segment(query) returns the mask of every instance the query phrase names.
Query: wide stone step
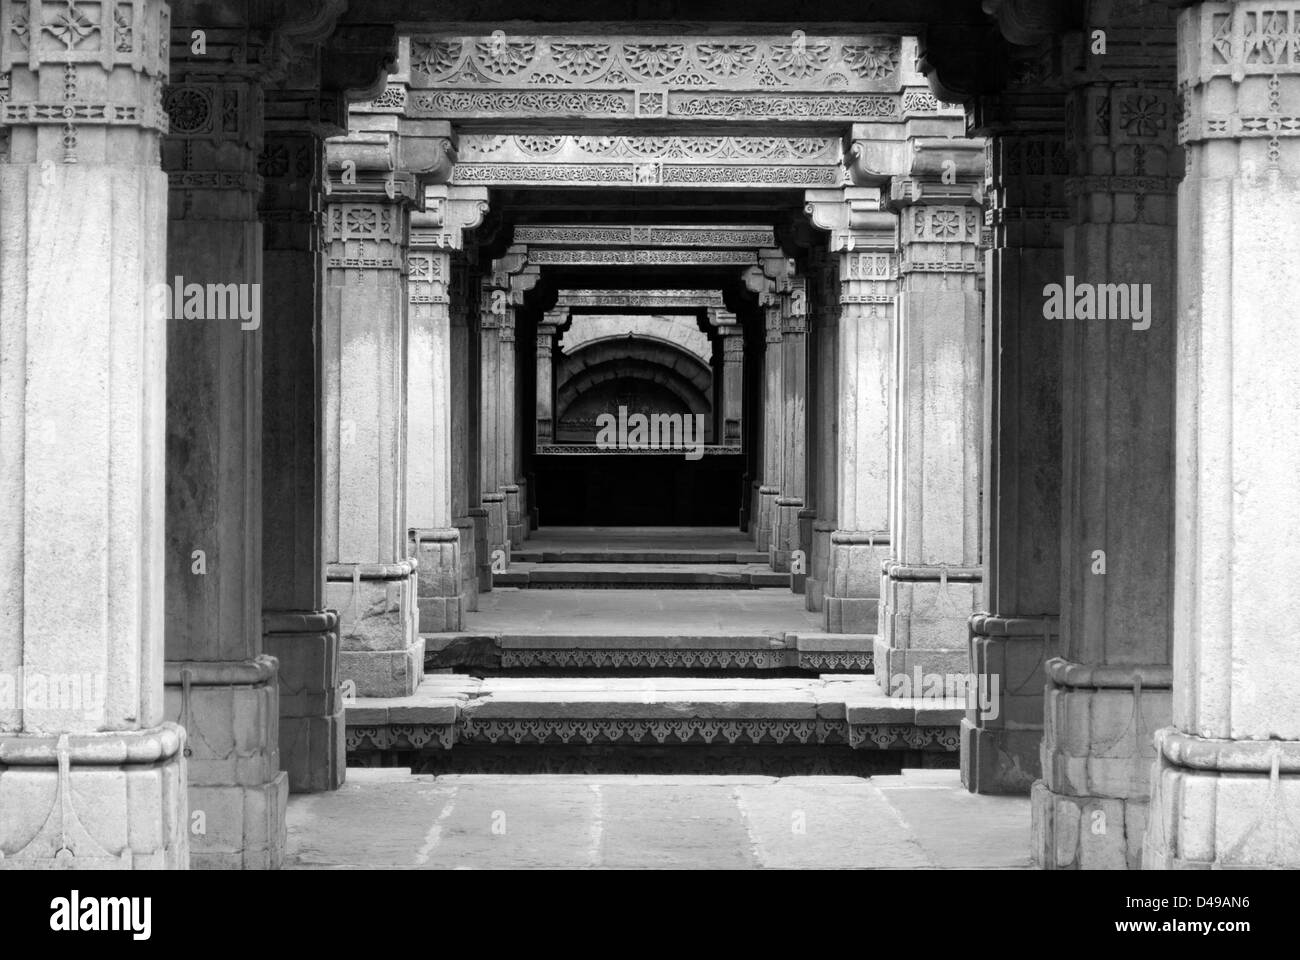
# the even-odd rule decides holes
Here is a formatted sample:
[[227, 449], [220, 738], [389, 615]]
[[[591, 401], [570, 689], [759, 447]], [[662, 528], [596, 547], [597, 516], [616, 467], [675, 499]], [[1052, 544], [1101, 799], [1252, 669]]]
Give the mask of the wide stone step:
[[774, 572], [765, 564], [752, 563], [644, 562], [603, 563], [599, 562], [519, 562], [517, 553], [510, 569], [493, 575], [493, 586], [541, 589], [725, 589], [790, 588], [790, 574]]
[[620, 671], [653, 670], [722, 672], [729, 671], [870, 671], [873, 666], [873, 635], [830, 634], [813, 632], [762, 632], [584, 633], [561, 630], [550, 632], [514, 633], [454, 633], [425, 635], [425, 669]]
[[403, 754], [453, 750], [459, 745], [529, 747], [614, 745], [621, 747], [846, 746], [853, 750], [954, 754], [959, 748], [959, 725], [966, 708], [964, 699], [888, 698], [872, 678], [827, 674], [814, 678], [751, 679], [650, 675], [634, 677], [477, 678], [447, 673], [427, 675], [414, 697], [396, 699], [360, 699], [346, 706], [346, 736], [350, 764], [385, 754], [389, 761], [401, 763]]
[[663, 548], [628, 549], [610, 548], [571, 548], [549, 549], [526, 546], [511, 550], [511, 562], [558, 564], [689, 564], [722, 565], [765, 564], [769, 561], [768, 554], [752, 550], [726, 550]]

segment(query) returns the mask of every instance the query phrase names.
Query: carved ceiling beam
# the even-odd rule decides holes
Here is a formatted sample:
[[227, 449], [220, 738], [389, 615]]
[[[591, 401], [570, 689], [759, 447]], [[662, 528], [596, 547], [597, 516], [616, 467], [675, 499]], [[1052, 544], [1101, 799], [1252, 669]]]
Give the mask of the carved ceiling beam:
[[643, 225], [525, 224], [514, 227], [514, 241], [536, 247], [567, 246], [707, 247], [713, 249], [770, 247], [776, 244], [772, 229], [751, 226]]

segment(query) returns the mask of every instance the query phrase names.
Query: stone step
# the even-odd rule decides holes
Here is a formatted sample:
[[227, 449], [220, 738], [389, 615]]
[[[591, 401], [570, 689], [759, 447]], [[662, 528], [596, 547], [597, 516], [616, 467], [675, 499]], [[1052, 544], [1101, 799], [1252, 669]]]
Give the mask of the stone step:
[[867, 672], [873, 667], [874, 636], [787, 631], [771, 632], [682, 631], [633, 633], [585, 632], [562, 628], [524, 633], [450, 633], [425, 635], [425, 670], [443, 669], [516, 670], [607, 670], [752, 671], [799, 670], [816, 673], [829, 670]]
[[475, 677], [428, 673], [414, 696], [400, 699], [358, 699], [345, 707], [348, 763], [359, 763], [380, 753], [401, 765], [403, 754], [450, 750], [461, 744], [524, 747], [615, 745], [622, 747], [797, 746], [847, 746], [854, 750], [900, 750], [953, 754], [959, 749], [959, 724], [965, 712], [965, 701], [888, 697], [871, 677], [826, 674], [813, 678], [744, 679], [655, 676], [582, 678]]
[[723, 589], [790, 588], [790, 574], [774, 572], [766, 564], [654, 562], [601, 563], [597, 562], [519, 562], [517, 552], [509, 570], [493, 574], [493, 586], [541, 589]]
[[511, 550], [511, 561], [538, 564], [702, 564], [725, 565], [768, 564], [768, 554], [751, 550], [723, 550], [668, 548], [623, 549], [619, 548], [582, 547], [550, 549], [526, 546]]

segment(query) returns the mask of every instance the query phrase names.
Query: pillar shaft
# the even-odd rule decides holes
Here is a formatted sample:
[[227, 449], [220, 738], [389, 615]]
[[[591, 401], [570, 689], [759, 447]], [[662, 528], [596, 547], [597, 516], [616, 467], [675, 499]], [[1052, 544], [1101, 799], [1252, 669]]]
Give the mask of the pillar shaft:
[[407, 341], [408, 423], [406, 437], [407, 461], [407, 507], [415, 557], [419, 561], [417, 598], [420, 633], [455, 631], [462, 628], [464, 599], [461, 578], [460, 532], [453, 526], [452, 495], [452, 356], [450, 304], [452, 253], [438, 246], [440, 220], [431, 213], [412, 214], [412, 243], [408, 259], [408, 285], [409, 307]]
[[1300, 659], [1293, 634], [1300, 603], [1288, 582], [1300, 556], [1293, 532], [1300, 520], [1294, 480], [1300, 470], [1300, 443], [1292, 426], [1300, 412], [1300, 338], [1290, 297], [1300, 281], [1294, 253], [1300, 240], [1300, 143], [1289, 119], [1300, 114], [1300, 65], [1295, 61], [1295, 9], [1250, 2], [1198, 4], [1182, 10], [1178, 21], [1179, 83], [1185, 94], [1179, 137], [1186, 151], [1186, 173], [1179, 189], [1177, 388], [1176, 564], [1173, 572], [1174, 634], [1172, 727], [1159, 731], [1143, 865], [1148, 868], [1300, 867]]
[[1044, 661], [1057, 654], [1060, 593], [1060, 377], [1060, 330], [1042, 318], [1042, 288], [1063, 275], [1064, 177], [1068, 164], [1064, 141], [1062, 94], [1056, 90], [1004, 96], [979, 105], [978, 128], [987, 133], [990, 245], [986, 253], [984, 387], [984, 610], [971, 619], [971, 673], [1000, 693], [995, 711], [971, 708], [962, 724], [962, 772], [966, 787], [977, 793], [1026, 793], [1041, 774], [1040, 750], [1043, 728]]
[[[266, 50], [250, 36], [222, 37], [218, 50], [174, 64], [165, 105], [176, 121], [163, 145], [163, 163], [171, 178], [167, 264], [174, 297], [168, 327], [166, 644], [168, 713], [189, 731], [189, 804], [204, 826], [191, 835], [191, 865], [212, 868], [278, 868], [283, 858], [288, 778], [280, 769], [277, 661], [263, 654], [262, 521], [262, 230], [257, 209], [261, 184], [257, 163], [263, 147], [263, 80], [259, 61]], [[174, 34], [188, 47], [190, 26], [177, 23]], [[244, 66], [235, 68], [232, 47], [246, 48]]]
[[763, 374], [761, 400], [762, 422], [762, 464], [760, 481], [754, 506], [755, 518], [755, 546], [757, 551], [770, 554], [776, 510], [775, 502], [780, 490], [783, 434], [781, 424], [784, 407], [782, 385], [783, 369], [783, 339], [781, 331], [781, 296], [773, 290], [760, 294], [760, 304], [764, 318], [765, 344], [762, 360]]
[[293, 793], [334, 789], [342, 783], [345, 770], [343, 703], [339, 694], [337, 613], [324, 610], [323, 489], [321, 426], [322, 390], [320, 336], [324, 266], [322, 241], [324, 144], [321, 136], [302, 115], [303, 98], [282, 90], [266, 98], [267, 133], [259, 167], [264, 182], [259, 212], [263, 223], [264, 274], [275, 279], [263, 289], [263, 311], [273, 319], [263, 330], [262, 460], [263, 545], [263, 642], [265, 652], [279, 661], [279, 757]]
[[[178, 869], [188, 864], [185, 732], [167, 720], [163, 694], [164, 568], [183, 560], [167, 553], [164, 538], [165, 315], [152, 295], [166, 282], [166, 180], [158, 165], [158, 140], [168, 124], [157, 99], [167, 76], [168, 9], [152, 0], [132, 7], [131, 31], [92, 53], [65, 45], [37, 22], [43, 11], [33, 10], [28, 34], [6, 29], [0, 36], [0, 73], [7, 74], [6, 126], [0, 142], [0, 558], [6, 601], [0, 609], [0, 851], [7, 866]], [[113, 37], [112, 7], [87, 10], [97, 30]], [[110, 102], [129, 120], [108, 120]], [[80, 119], [64, 120], [69, 105]]]
[[854, 233], [852, 248], [840, 251], [840, 312], [837, 349], [838, 427], [837, 462], [837, 529], [831, 537], [824, 619], [827, 632], [873, 634], [877, 632], [881, 566], [889, 551], [889, 444], [892, 344], [897, 279], [896, 216], [884, 212], [863, 216], [872, 227]]
[[465, 611], [477, 611], [479, 590], [477, 564], [475, 526], [471, 510], [478, 500], [477, 481], [477, 465], [473, 459], [474, 449], [471, 442], [473, 432], [472, 409], [478, 399], [472, 392], [473, 386], [470, 317], [471, 306], [477, 302], [477, 289], [471, 299], [470, 269], [463, 255], [452, 257], [451, 314], [451, 402], [452, 486], [451, 513], [459, 536], [462, 591]]
[[[915, 674], [964, 675], [967, 664], [967, 620], [980, 605], [980, 536], [982, 325], [978, 248], [982, 215], [974, 176], [984, 165], [978, 142], [967, 140], [944, 140], [912, 150], [914, 176], [895, 183], [895, 204], [900, 207], [901, 251], [897, 333], [894, 340], [894, 418], [890, 505], [891, 552], [882, 576], [882, 609], [874, 659], [877, 680], [891, 695], [914, 696]], [[946, 163], [953, 182], [931, 177], [930, 170], [943, 171]]]
[[779, 493], [774, 501], [773, 530], [769, 558], [773, 570], [790, 572], [792, 556], [802, 548], [799, 516], [805, 505], [807, 426], [807, 292], [805, 278], [793, 278], [781, 299], [780, 323], [782, 343], [780, 357], [782, 368], [780, 378], [779, 433], [781, 437], [779, 471]]
[[[1034, 856], [1044, 867], [1138, 867], [1146, 819], [1154, 730], [1169, 723], [1171, 630], [1174, 317], [1176, 159], [1172, 11], [1157, 6], [1134, 12], [1131, 24], [1116, 23], [1112, 39], [1139, 36], [1143, 59], [1133, 67], [1088, 61], [1067, 97], [1067, 145], [1075, 159], [1066, 192], [1072, 217], [1065, 233], [1064, 276], [1044, 292], [1044, 322], [1059, 324], [1062, 335], [1062, 459], [1061, 657], [1048, 662], [1042, 782], [1034, 786]], [[1077, 38], [1065, 41], [1072, 52], [1089, 49]]]
[[839, 403], [837, 354], [840, 312], [839, 255], [823, 252], [819, 258], [819, 268], [812, 274], [814, 294], [809, 298], [813, 308], [810, 324], [813, 393], [811, 403], [809, 447], [813, 481], [808, 490], [814, 512], [807, 549], [807, 578], [804, 585], [805, 607], [810, 611], [822, 611], [828, 588], [831, 539], [836, 527], [838, 468], [838, 413]]
[[516, 348], [517, 305], [511, 303], [498, 330], [498, 361], [496, 386], [498, 390], [497, 417], [498, 467], [501, 491], [505, 497], [506, 511], [506, 538], [511, 548], [518, 548], [523, 542], [525, 530], [525, 496], [522, 490], [519, 461], [518, 400], [517, 396], [518, 360]]
[[[325, 422], [325, 549], [327, 565], [326, 602], [340, 613], [341, 644], [340, 671], [345, 689], [362, 696], [401, 696], [413, 693], [423, 672], [423, 643], [417, 634], [416, 561], [408, 555], [406, 491], [408, 358], [406, 269], [409, 205], [416, 201], [414, 177], [392, 178], [389, 161], [372, 166], [365, 131], [328, 143], [330, 183], [326, 224], [327, 264], [323, 342], [326, 387]], [[387, 138], [379, 131], [375, 139], [387, 146]]]
[[501, 390], [500, 381], [501, 347], [500, 327], [507, 321], [509, 290], [486, 279], [482, 291], [482, 308], [480, 312], [479, 390], [480, 402], [479, 450], [481, 502], [487, 513], [487, 548], [493, 570], [504, 569], [503, 564], [509, 564], [506, 504], [501, 431]]

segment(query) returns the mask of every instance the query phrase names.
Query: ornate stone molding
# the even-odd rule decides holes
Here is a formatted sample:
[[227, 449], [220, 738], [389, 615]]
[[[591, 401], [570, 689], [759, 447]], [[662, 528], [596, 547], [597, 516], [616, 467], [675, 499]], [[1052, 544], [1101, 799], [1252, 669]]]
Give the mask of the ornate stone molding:
[[560, 245], [605, 246], [737, 248], [772, 247], [776, 243], [772, 229], [741, 226], [706, 227], [683, 225], [518, 225], [514, 231], [514, 242], [538, 246]]
[[507, 135], [474, 133], [463, 135], [460, 141], [461, 161], [475, 163], [594, 162], [655, 160], [664, 161], [758, 164], [779, 163], [837, 165], [841, 158], [841, 144], [835, 137], [659, 135], [655, 136], [603, 135], [599, 136], [524, 134]]
[[903, 72], [902, 41], [898, 36], [809, 36], [803, 31], [782, 35], [714, 36], [685, 37], [584, 35], [521, 36], [498, 31], [490, 36], [415, 34], [410, 41], [411, 86], [422, 89], [461, 86], [474, 88], [636, 90], [663, 96], [670, 91], [805, 91], [896, 90]]
[[488, 191], [483, 188], [462, 187], [451, 185], [434, 185], [425, 188], [424, 213], [411, 220], [411, 244], [434, 247], [450, 251], [464, 250], [464, 232], [475, 228], [482, 223], [489, 209]]
[[722, 291], [682, 289], [678, 290], [630, 290], [626, 291], [608, 290], [564, 290], [559, 292], [557, 305], [568, 308], [577, 307], [591, 307], [608, 308], [629, 307], [694, 310], [701, 308], [719, 308], [724, 306]]
[[564, 249], [536, 248], [529, 252], [530, 261], [537, 265], [653, 265], [662, 264], [682, 266], [748, 266], [756, 263], [757, 257], [753, 251], [736, 250], [628, 249], [606, 249], [578, 248]]

